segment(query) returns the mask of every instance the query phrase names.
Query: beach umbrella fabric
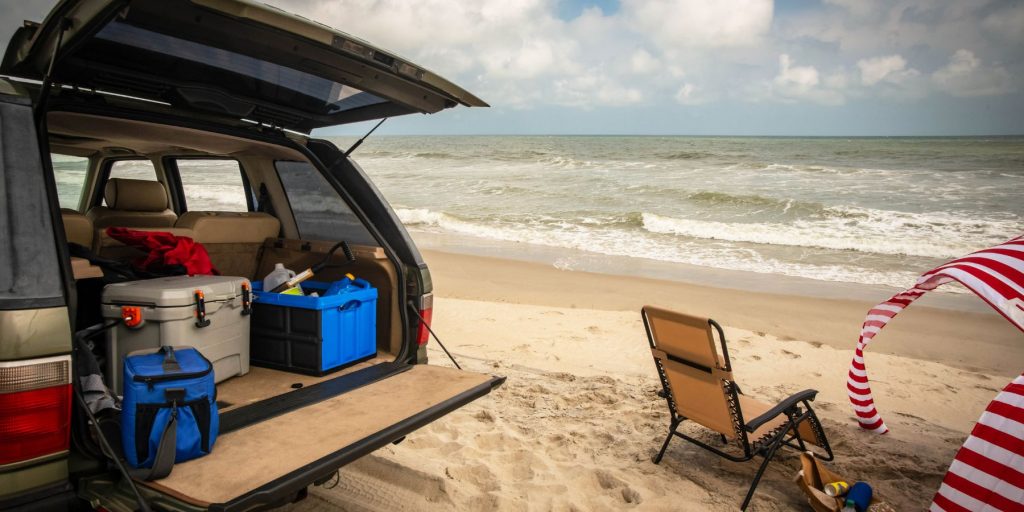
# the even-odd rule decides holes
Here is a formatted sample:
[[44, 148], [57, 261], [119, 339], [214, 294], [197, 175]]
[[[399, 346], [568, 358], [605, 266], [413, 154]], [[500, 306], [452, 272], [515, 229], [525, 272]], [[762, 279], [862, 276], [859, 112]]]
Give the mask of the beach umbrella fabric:
[[[872, 432], [883, 433], [889, 431], [874, 405], [864, 358], [864, 350], [870, 342], [893, 317], [927, 292], [949, 282], [957, 281], [976, 294], [1017, 327], [1024, 332], [1024, 235], [1000, 245], [951, 261], [923, 274], [913, 287], [898, 294], [871, 309], [864, 321], [848, 375], [847, 387], [850, 400], [861, 427]], [[931, 510], [1024, 510], [1024, 374], [1009, 384], [988, 406], [955, 458], [931, 506]]]

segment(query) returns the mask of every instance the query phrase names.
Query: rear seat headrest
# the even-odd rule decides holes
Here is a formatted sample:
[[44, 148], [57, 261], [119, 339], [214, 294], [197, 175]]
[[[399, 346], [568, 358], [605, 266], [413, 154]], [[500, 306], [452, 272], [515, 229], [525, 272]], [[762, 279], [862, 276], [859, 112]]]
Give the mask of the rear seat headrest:
[[157, 181], [119, 178], [113, 178], [108, 180], [104, 190], [104, 197], [107, 207], [113, 210], [147, 212], [164, 212], [168, 207], [168, 202], [166, 190], [163, 184]]

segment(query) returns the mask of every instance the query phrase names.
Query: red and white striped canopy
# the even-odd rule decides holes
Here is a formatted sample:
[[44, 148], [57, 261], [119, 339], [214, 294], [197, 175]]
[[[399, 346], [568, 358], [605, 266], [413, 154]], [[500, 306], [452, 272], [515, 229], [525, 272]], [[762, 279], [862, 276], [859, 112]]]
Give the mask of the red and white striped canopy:
[[[1008, 385], [988, 407], [958, 453], [934, 499], [931, 510], [1024, 510], [1024, 374]], [[1024, 331], [1024, 235], [1002, 244], [944, 264], [922, 275], [915, 286], [872, 308], [865, 319], [848, 376], [848, 394], [861, 427], [877, 433], [884, 433], [888, 430], [875, 407], [864, 362], [864, 349], [883, 327], [897, 314], [926, 292], [953, 281], [959, 282], [979, 296], [1018, 328]]]

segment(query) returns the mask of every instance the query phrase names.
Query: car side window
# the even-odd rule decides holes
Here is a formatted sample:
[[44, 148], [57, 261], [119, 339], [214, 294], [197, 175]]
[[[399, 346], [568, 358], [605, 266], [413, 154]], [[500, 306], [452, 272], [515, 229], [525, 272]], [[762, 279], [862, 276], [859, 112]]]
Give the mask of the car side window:
[[57, 186], [59, 205], [63, 208], [78, 210], [85, 182], [89, 164], [89, 158], [51, 153], [51, 160]]
[[376, 241], [345, 201], [341, 198], [322, 174], [309, 162], [277, 161], [275, 167], [285, 192], [298, 228], [300, 237], [309, 240], [345, 241], [362, 245], [377, 245]]
[[243, 212], [249, 211], [248, 195], [239, 162], [232, 159], [203, 159], [181, 158], [174, 161], [181, 182], [187, 209], [193, 211], [210, 211]]

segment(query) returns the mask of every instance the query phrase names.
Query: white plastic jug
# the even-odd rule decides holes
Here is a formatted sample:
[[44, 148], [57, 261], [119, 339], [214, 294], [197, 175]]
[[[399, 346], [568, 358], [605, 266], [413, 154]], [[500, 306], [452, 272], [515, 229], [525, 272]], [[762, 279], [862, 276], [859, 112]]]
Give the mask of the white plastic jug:
[[297, 274], [293, 271], [285, 268], [282, 263], [276, 263], [273, 271], [268, 274], [263, 281], [263, 290], [268, 291], [272, 290], [294, 277]]

